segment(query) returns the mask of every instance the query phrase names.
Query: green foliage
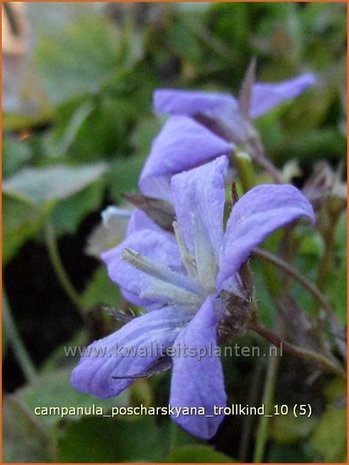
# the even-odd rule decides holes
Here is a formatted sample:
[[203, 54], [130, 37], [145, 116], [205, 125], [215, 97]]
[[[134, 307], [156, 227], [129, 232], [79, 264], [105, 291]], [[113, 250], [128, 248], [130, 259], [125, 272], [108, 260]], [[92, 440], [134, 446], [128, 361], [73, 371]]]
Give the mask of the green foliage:
[[346, 399], [346, 386], [344, 382], [339, 380], [334, 380], [326, 386], [325, 393], [328, 402], [328, 406], [321, 416], [319, 420], [316, 428], [313, 432], [310, 439], [310, 444], [316, 453], [320, 455], [322, 460], [326, 462], [346, 462], [347, 440], [347, 408], [345, 407]]
[[106, 271], [105, 267], [100, 266], [95, 272], [92, 278], [86, 287], [82, 296], [82, 300], [84, 308], [89, 308], [102, 305], [102, 304], [111, 306], [116, 307], [119, 303], [121, 299], [120, 297], [120, 293], [117, 287], [109, 278]]
[[32, 413], [22, 401], [16, 397], [12, 396], [4, 400], [3, 409], [3, 419], [4, 417], [3, 428], [4, 433], [3, 440], [3, 458], [4, 462], [15, 462], [15, 463], [27, 461], [38, 462], [45, 462], [50, 460], [49, 450], [51, 445], [50, 439], [45, 430], [36, 420]]
[[35, 68], [39, 73], [39, 78], [44, 88], [46, 96], [51, 104], [56, 104], [79, 94], [98, 92], [100, 88], [116, 69], [118, 54], [117, 45], [119, 41], [117, 33], [111, 24], [97, 17], [87, 15], [81, 17], [62, 31], [58, 31], [51, 37], [46, 36], [45, 40], [41, 40], [38, 46], [35, 61]]
[[14, 198], [30, 204], [36, 207], [42, 207], [49, 206], [58, 201], [65, 200], [100, 179], [106, 170], [106, 165], [102, 163], [96, 165], [72, 167], [56, 165], [51, 167], [43, 168], [27, 168], [23, 169], [5, 181], [3, 187], [3, 191]]
[[325, 411], [321, 418], [318, 426], [311, 438], [310, 443], [315, 452], [319, 454], [324, 462], [346, 462], [346, 458], [347, 422], [347, 411], [343, 408], [330, 408]]
[[130, 421], [123, 421], [116, 418], [110, 418], [106, 420], [102, 418], [82, 418], [79, 422], [71, 423], [63, 436], [59, 442], [58, 451], [58, 462], [66, 462], [79, 463], [86, 459], [86, 452], [88, 452], [88, 457], [91, 462], [126, 462], [161, 461], [162, 453], [163, 449], [166, 445], [162, 439], [162, 430], [156, 426], [154, 417], [146, 417], [139, 417], [136, 422]]
[[3, 262], [6, 263], [16, 254], [22, 244], [30, 238], [37, 234], [44, 221], [44, 217], [41, 211], [34, 209], [24, 201], [18, 200], [9, 196], [4, 193], [3, 198], [3, 214], [4, 218], [3, 229]]
[[[37, 381], [19, 390], [16, 394], [32, 413], [36, 407], [48, 407], [52, 406], [57, 407], [56, 411], [61, 412], [63, 407], [74, 407], [78, 406], [83, 408], [94, 407], [102, 407], [107, 414], [113, 406], [124, 406], [128, 405], [128, 391], [114, 399], [106, 401], [98, 399], [94, 399], [87, 395], [76, 391], [71, 386], [69, 380], [71, 373], [71, 365], [69, 368], [59, 369], [51, 373], [45, 374], [39, 377]], [[64, 418], [66, 418], [59, 413], [51, 415], [41, 415], [37, 420], [44, 427], [51, 427]], [[77, 415], [69, 415], [69, 420], [75, 420], [83, 415], [75, 414]]]
[[173, 449], [168, 456], [166, 461], [170, 463], [172, 462], [181, 463], [230, 463], [235, 462], [231, 458], [222, 453], [216, 451], [211, 447], [204, 445], [196, 445], [192, 446], [187, 446], [179, 448]]
[[316, 418], [310, 417], [311, 418], [303, 417], [295, 417], [292, 412], [287, 415], [283, 416], [284, 415], [275, 416], [272, 420], [270, 430], [270, 434], [273, 439], [277, 442], [284, 444], [290, 443], [291, 444], [303, 440], [308, 436], [314, 428], [317, 422]]

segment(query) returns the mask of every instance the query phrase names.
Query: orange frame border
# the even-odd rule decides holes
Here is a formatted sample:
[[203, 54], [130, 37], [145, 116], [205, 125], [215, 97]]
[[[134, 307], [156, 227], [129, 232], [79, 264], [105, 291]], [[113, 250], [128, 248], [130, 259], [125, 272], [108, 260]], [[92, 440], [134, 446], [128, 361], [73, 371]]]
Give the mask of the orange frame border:
[[[287, 1], [283, 0], [246, 0], [242, 2], [238, 0], [230, 0], [226, 1], [220, 0], [187, 0], [181, 1], [163, 0], [160, 2], [157, 0], [145, 0], [142, 2], [135, 2], [132, 0], [123, 0], [119, 1], [111, 0], [107, 2], [104, 0], [97, 0], [93, 1], [87, 0], [65, 0], [58, 2], [54, 0], [28, 0], [21, 3], [200, 3], [290, 3], [344, 3], [348, 4], [349, 0], [302, 0], [298, 2], [294, 0]], [[1, 412], [0, 436], [0, 464], [9, 465], [19, 465], [21, 462], [2, 462], [2, 395], [0, 401]], [[51, 462], [47, 463], [35, 462], [30, 462], [39, 465], [87, 465], [94, 462], [77, 462], [71, 463], [65, 462], [64, 464]], [[349, 434], [349, 423], [347, 414], [347, 460], [349, 460], [349, 448], [348, 444]], [[130, 462], [116, 462], [121, 465], [128, 465], [131, 463], [135, 465], [142, 465], [142, 463]], [[349, 72], [348, 55], [348, 50], [349, 40], [347, 35], [347, 77]], [[0, 256], [2, 260], [2, 227], [0, 233], [1, 242], [0, 247]], [[349, 88], [347, 79], [346, 91], [347, 89], [347, 109], [349, 105], [349, 97], [348, 92]], [[286, 463], [274, 463], [274, 465], [291, 465], [291, 463]], [[347, 143], [347, 162], [349, 161], [349, 147]], [[154, 462], [159, 465], [167, 465], [167, 462]], [[0, 208], [0, 217], [2, 223], [2, 202]], [[322, 463], [322, 465], [337, 465], [337, 463]], [[349, 177], [349, 167], [347, 163], [347, 181]], [[0, 339], [2, 342], [2, 324], [0, 330]], [[349, 339], [349, 327], [347, 324], [347, 339]], [[349, 392], [347, 387], [347, 403], [349, 403]], [[347, 15], [347, 32], [349, 28], [349, 20]], [[0, 76], [1, 90], [2, 88], [2, 71]], [[2, 386], [2, 372], [1, 370], [0, 378], [1, 388]], [[13, 0], [10, 0], [6, 3], [19, 3]], [[2, 115], [0, 115], [0, 124], [2, 130]], [[347, 119], [347, 135], [349, 131], [349, 123]], [[347, 374], [349, 370], [349, 361], [347, 361]], [[2, 163], [0, 167], [1, 179], [2, 177]], [[2, 55], [0, 55], [0, 63], [2, 67]], [[347, 273], [347, 286], [349, 283], [348, 271]], [[116, 465], [109, 463], [103, 463], [103, 465]], [[349, 193], [349, 188], [347, 185], [347, 198]], [[299, 463], [299, 465], [308, 465], [308, 463]], [[347, 271], [348, 269], [349, 260], [347, 257]], [[349, 220], [347, 217], [347, 227], [349, 227]], [[2, 347], [0, 347], [0, 354], [2, 357]], [[2, 104], [2, 93], [1, 91], [0, 100]], [[349, 242], [347, 235], [347, 251]], [[0, 19], [2, 19], [2, 10], [0, 14]], [[2, 195], [2, 188], [0, 185], [0, 191]], [[2, 285], [2, 274], [1, 272], [1, 285]], [[0, 292], [2, 298], [2, 286]], [[1, 157], [2, 155], [2, 145], [1, 147]], [[188, 463], [186, 465], [195, 465]], [[1, 309], [1, 317], [2, 315], [2, 307]]]

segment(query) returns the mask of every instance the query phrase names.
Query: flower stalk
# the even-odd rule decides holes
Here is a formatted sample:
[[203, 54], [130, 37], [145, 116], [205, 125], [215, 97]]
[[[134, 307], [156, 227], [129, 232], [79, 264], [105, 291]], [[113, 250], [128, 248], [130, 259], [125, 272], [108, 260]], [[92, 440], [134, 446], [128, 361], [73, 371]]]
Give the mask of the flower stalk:
[[46, 243], [50, 259], [57, 277], [62, 287], [71, 301], [78, 309], [82, 309], [82, 305], [80, 296], [73, 285], [65, 269], [60, 256], [57, 242], [52, 223], [48, 220], [45, 230], [45, 235]]
[[274, 345], [279, 348], [282, 348], [286, 352], [298, 358], [314, 363], [326, 372], [331, 372], [340, 377], [346, 379], [346, 372], [340, 365], [321, 354], [292, 344], [284, 340], [274, 332], [258, 322], [252, 322], [250, 325], [250, 329], [255, 332]]
[[29, 382], [35, 380], [37, 376], [37, 372], [35, 367], [29, 355], [22, 339], [18, 330], [14, 319], [4, 290], [3, 291], [3, 297], [2, 301], [3, 317], [4, 326], [5, 326], [14, 351], [14, 353], [25, 376]]

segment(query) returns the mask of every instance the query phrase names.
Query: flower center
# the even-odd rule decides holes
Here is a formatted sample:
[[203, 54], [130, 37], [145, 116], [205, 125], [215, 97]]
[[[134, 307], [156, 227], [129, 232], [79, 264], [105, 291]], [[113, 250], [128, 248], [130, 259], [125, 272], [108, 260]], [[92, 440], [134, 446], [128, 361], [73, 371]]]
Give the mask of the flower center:
[[193, 217], [192, 221], [193, 233], [193, 252], [189, 252], [177, 222], [172, 223], [184, 270], [183, 273], [175, 271], [166, 265], [155, 262], [147, 257], [127, 247], [123, 253], [123, 259], [137, 269], [144, 273], [144, 288], [140, 295], [141, 298], [150, 299], [162, 304], [176, 304], [186, 308], [193, 312], [199, 308], [207, 296], [215, 292], [215, 282], [217, 271], [216, 259], [211, 252], [212, 247], [209, 243], [201, 222], [198, 218]]

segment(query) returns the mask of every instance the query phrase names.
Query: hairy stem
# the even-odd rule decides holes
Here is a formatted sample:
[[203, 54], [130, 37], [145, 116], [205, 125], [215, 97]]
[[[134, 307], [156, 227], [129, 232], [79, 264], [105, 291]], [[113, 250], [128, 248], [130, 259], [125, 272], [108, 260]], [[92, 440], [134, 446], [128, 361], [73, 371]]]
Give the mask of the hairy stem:
[[327, 313], [332, 315], [335, 313], [333, 309], [327, 301], [325, 297], [319, 290], [316, 286], [309, 281], [300, 273], [293, 267], [285, 261], [279, 257], [265, 250], [260, 248], [256, 248], [253, 252], [254, 255], [259, 257], [272, 263], [278, 267], [298, 281], [304, 288], [308, 290], [324, 309]]
[[252, 322], [249, 328], [270, 342], [277, 347], [294, 356], [314, 363], [325, 371], [333, 373], [340, 377], [346, 379], [346, 372], [340, 365], [321, 354], [292, 344], [285, 341], [272, 331], [260, 323], [258, 322]]

